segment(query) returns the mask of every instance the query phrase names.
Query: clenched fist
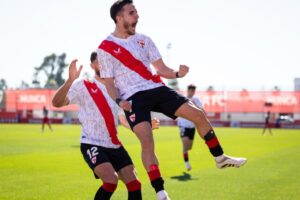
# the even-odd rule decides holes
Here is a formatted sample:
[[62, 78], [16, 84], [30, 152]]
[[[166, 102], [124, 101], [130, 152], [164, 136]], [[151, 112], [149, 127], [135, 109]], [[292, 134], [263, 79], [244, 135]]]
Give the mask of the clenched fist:
[[179, 67], [178, 76], [181, 78], [185, 76], [189, 71], [189, 67], [188, 67], [185, 65], [180, 65]]

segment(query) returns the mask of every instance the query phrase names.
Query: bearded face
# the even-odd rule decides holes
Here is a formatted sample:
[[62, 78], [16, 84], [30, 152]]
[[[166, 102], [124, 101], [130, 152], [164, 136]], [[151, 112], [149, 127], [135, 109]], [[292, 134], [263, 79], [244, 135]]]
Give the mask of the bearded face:
[[139, 15], [138, 17], [137, 11], [134, 6], [135, 5], [130, 4], [128, 4], [124, 6], [122, 12], [120, 16], [120, 23], [121, 23], [123, 28], [128, 35], [134, 35], [136, 31], [136, 24], [137, 26]]

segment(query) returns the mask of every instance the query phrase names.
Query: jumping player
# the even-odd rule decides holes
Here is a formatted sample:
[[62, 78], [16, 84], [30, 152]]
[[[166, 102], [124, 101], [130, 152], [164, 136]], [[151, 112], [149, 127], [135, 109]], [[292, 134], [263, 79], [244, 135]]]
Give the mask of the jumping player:
[[[99, 57], [100, 65], [101, 77], [105, 79], [105, 84], [109, 94], [120, 107], [124, 109], [128, 122], [138, 138], [141, 144], [142, 150], [142, 159], [144, 166], [148, 173], [151, 183], [157, 194], [158, 199], [169, 199], [168, 195], [164, 189], [164, 182], [161, 176], [155, 151], [151, 124], [150, 111], [160, 112], [174, 119], [177, 117], [182, 117], [191, 121], [196, 125], [198, 133], [205, 141], [211, 153], [215, 158], [216, 164], [218, 168], [233, 167], [239, 167], [247, 162], [245, 158], [238, 158], [230, 157], [225, 155], [213, 129], [203, 110], [198, 108], [189, 100], [175, 91], [165, 86], [159, 77], [161, 76], [167, 79], [182, 78], [188, 73], [189, 69], [186, 65], [180, 65], [179, 70], [176, 71], [166, 66], [163, 61], [159, 52], [154, 43], [148, 36], [136, 33], [135, 29], [138, 22], [139, 16], [132, 0], [117, 0], [111, 7], [110, 14], [115, 24], [115, 31], [105, 39], [100, 45], [97, 51]], [[151, 72], [150, 64], [152, 64], [157, 73], [156, 75]]]
[[268, 111], [265, 117], [265, 121], [264, 128], [262, 134], [263, 136], [265, 132], [268, 128], [268, 130], [270, 134], [270, 135], [274, 135], [272, 133], [271, 126], [269, 120], [270, 122], [270, 115], [271, 115], [270, 111]]
[[[192, 122], [184, 118], [179, 117], [177, 123], [177, 124], [179, 127], [181, 139], [183, 147], [183, 156], [185, 163], [186, 168], [188, 171], [191, 170], [191, 166], [189, 162], [189, 158], [188, 151], [192, 149], [194, 139], [195, 131], [195, 124]], [[194, 105], [200, 109], [203, 109], [203, 106], [199, 98], [195, 97], [194, 96], [196, 90], [196, 86], [192, 84], [187, 87], [187, 97]]]
[[48, 117], [48, 111], [46, 107], [44, 105], [43, 109], [43, 113], [42, 126], [41, 132], [43, 133], [44, 131], [45, 124], [47, 124], [51, 132], [53, 131], [52, 127], [51, 126], [50, 121]]
[[[117, 186], [119, 177], [126, 185], [128, 192], [128, 200], [138, 200], [142, 199], [140, 182], [137, 177], [135, 171], [132, 161], [126, 150], [125, 150], [117, 136], [118, 114], [120, 110], [114, 101], [108, 95], [102, 80], [99, 76], [97, 53], [91, 53], [91, 66], [95, 71], [95, 77], [92, 82], [81, 80], [74, 82], [79, 76], [82, 68], [77, 69], [76, 64], [77, 60], [72, 61], [69, 68], [69, 78], [61, 88], [56, 93], [52, 100], [54, 107], [61, 107], [70, 104], [78, 104], [80, 109], [78, 116], [82, 126], [81, 141], [81, 151], [85, 160], [94, 173], [96, 178], [100, 178], [103, 183], [97, 192], [94, 199], [97, 200], [106, 200], [110, 199]], [[128, 124], [123, 124], [128, 127]], [[120, 122], [125, 121], [121, 119]]]

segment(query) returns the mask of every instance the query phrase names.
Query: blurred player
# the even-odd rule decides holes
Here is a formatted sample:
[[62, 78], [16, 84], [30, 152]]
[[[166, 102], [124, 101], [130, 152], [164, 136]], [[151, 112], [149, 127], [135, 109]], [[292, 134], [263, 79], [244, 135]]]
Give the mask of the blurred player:
[[[189, 158], [188, 151], [192, 149], [194, 139], [195, 131], [195, 124], [191, 121], [188, 120], [184, 118], [179, 117], [178, 120], [178, 124], [183, 147], [183, 156], [185, 163], [186, 168], [188, 171], [191, 170], [191, 166], [189, 162]], [[187, 88], [187, 98], [197, 107], [201, 109], [203, 108], [202, 104], [199, 98], [195, 97], [194, 96], [196, 90], [196, 86], [191, 84]]]
[[43, 110], [43, 114], [42, 125], [42, 129], [41, 130], [43, 134], [44, 130], [45, 124], [47, 124], [50, 130], [53, 131], [52, 127], [51, 126], [50, 121], [48, 117], [48, 111], [44, 105]]
[[[155, 154], [154, 141], [151, 126], [151, 111], [160, 112], [174, 119], [177, 117], [183, 117], [194, 122], [197, 128], [197, 132], [205, 141], [210, 151], [215, 158], [216, 164], [218, 168], [235, 167], [239, 167], [245, 163], [247, 159], [241, 158], [235, 158], [224, 155], [222, 148], [216, 136], [214, 131], [203, 110], [198, 108], [186, 98], [175, 91], [165, 86], [159, 77], [161, 76], [167, 79], [171, 79], [184, 77], [188, 73], [189, 69], [186, 65], [180, 65], [179, 70], [175, 71], [165, 65], [158, 50], [153, 42], [148, 36], [136, 33], [135, 31], [139, 16], [136, 9], [131, 0], [118, 0], [111, 6], [110, 13], [111, 17], [115, 23], [115, 31], [104, 40], [100, 45], [97, 51], [99, 57], [101, 73], [101, 77], [105, 79], [105, 84], [109, 94], [120, 107], [124, 109], [128, 122], [140, 141], [142, 148], [142, 159], [144, 166], [148, 173], [151, 184], [157, 193], [158, 200], [165, 200], [169, 199], [167, 192], [164, 189], [164, 181], [160, 173], [157, 158]], [[154, 75], [151, 71], [150, 64], [152, 64], [157, 73]]]
[[[59, 107], [71, 104], [78, 104], [80, 109], [78, 116], [82, 126], [81, 141], [81, 151], [85, 160], [94, 173], [96, 178], [100, 178], [103, 183], [95, 195], [95, 200], [106, 200], [110, 199], [117, 186], [119, 177], [125, 183], [128, 191], [128, 200], [138, 200], [142, 199], [141, 188], [141, 184], [136, 175], [135, 169], [131, 159], [127, 152], [122, 145], [117, 136], [118, 114], [120, 110], [116, 103], [108, 95], [102, 80], [100, 79], [98, 66], [97, 53], [91, 53], [91, 66], [95, 71], [95, 77], [92, 82], [81, 80], [74, 82], [79, 76], [82, 68], [77, 69], [76, 64], [77, 60], [72, 61], [69, 68], [69, 78], [65, 83], [56, 93], [52, 101], [54, 106]], [[127, 127], [129, 127], [124, 115], [120, 115], [120, 121]], [[153, 122], [155, 128], [159, 125]]]
[[269, 121], [270, 121], [270, 115], [271, 115], [270, 111], [268, 111], [265, 117], [265, 121], [264, 128], [262, 134], [263, 136], [267, 128], [268, 130], [271, 136], [272, 134], [273, 136], [271, 129], [271, 125]]

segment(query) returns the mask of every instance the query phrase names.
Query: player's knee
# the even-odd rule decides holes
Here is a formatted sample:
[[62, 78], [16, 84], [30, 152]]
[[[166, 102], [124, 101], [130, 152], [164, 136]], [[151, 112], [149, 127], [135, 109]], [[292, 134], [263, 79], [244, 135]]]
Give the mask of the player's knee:
[[105, 181], [103, 179], [103, 182], [110, 182], [108, 183], [117, 184], [118, 183], [118, 179], [119, 179], [118, 175], [115, 173], [111, 175], [106, 177], [105, 180]]
[[198, 109], [195, 113], [193, 118], [193, 122], [197, 125], [200, 125], [203, 120], [204, 119], [206, 118], [205, 113], [202, 109]]

